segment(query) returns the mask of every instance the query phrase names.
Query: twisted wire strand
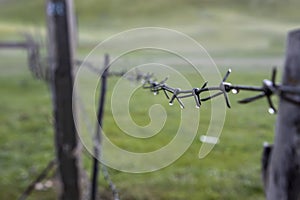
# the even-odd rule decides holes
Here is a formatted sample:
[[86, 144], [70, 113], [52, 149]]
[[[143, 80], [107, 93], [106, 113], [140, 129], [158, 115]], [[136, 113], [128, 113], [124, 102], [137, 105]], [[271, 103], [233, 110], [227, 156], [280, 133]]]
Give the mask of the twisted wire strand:
[[[231, 69], [229, 69], [218, 86], [212, 86], [208, 87], [208, 82], [206, 82], [199, 88], [193, 88], [189, 90], [183, 90], [180, 88], [173, 88], [166, 84], [167, 78], [159, 82], [155, 79], [153, 73], [143, 73], [136, 69], [134, 73], [128, 74], [124, 71], [120, 72], [111, 72], [110, 76], [125, 76], [125, 78], [131, 81], [141, 81], [143, 85], [141, 86], [145, 89], [148, 89], [156, 95], [162, 90], [168, 100], [170, 105], [173, 105], [175, 99], [179, 104], [181, 108], [185, 107], [182, 99], [192, 97], [194, 98], [196, 104], [196, 108], [200, 108], [202, 103], [217, 97], [223, 95], [226, 104], [228, 108], [231, 108], [230, 99], [229, 101], [228, 93], [231, 92], [237, 95], [240, 91], [259, 92], [257, 95], [240, 100], [237, 102], [243, 104], [250, 103], [257, 100], [262, 98], [266, 98], [269, 108], [269, 113], [272, 114], [278, 113], [271, 98], [274, 94], [294, 104], [300, 104], [300, 87], [294, 86], [288, 86], [276, 83], [277, 68], [273, 67], [271, 76], [271, 80], [265, 79], [263, 82], [262, 86], [234, 85], [229, 82], [226, 82], [228, 78], [231, 73]], [[80, 63], [83, 64], [92, 71], [97, 73], [101, 73], [101, 69], [94, 68], [90, 63]], [[201, 93], [210, 92], [215, 92], [211, 95], [204, 97], [200, 97]]]
[[[113, 199], [116, 200], [120, 200], [119, 195], [119, 194], [118, 190], [116, 186], [112, 180], [108, 171], [107, 167], [103, 164], [101, 162], [101, 168], [103, 175], [104, 179], [108, 184], [111, 191], [113, 195]], [[86, 108], [85, 108], [81, 99], [78, 94], [77, 96], [76, 94], [76, 98], [78, 102], [78, 104], [77, 104], [79, 109], [83, 115], [83, 117], [85, 121], [89, 134], [90, 132], [91, 137], [93, 137], [93, 125], [89, 119]], [[99, 145], [98, 143], [97, 145]]]
[[[226, 82], [231, 72], [230, 68], [222, 79], [221, 83], [217, 86], [208, 87], [208, 82], [206, 82], [199, 88], [193, 88], [189, 90], [183, 90], [179, 88], [175, 88], [171, 87], [166, 84], [167, 78], [160, 82], [158, 82], [153, 78], [153, 74], [147, 73], [142, 73], [137, 70], [135, 75], [131, 75], [129, 79], [133, 80], [135, 76], [135, 81], [141, 81], [144, 89], [148, 89], [156, 95], [162, 90], [169, 101], [169, 104], [172, 105], [175, 100], [179, 103], [181, 108], [185, 108], [182, 99], [192, 97], [194, 98], [197, 108], [200, 108], [202, 102], [208, 101], [221, 95], [223, 95], [227, 106], [229, 109], [231, 106], [228, 95], [229, 92], [236, 94], [242, 91], [259, 92], [259, 94], [254, 96], [243, 99], [238, 101], [240, 103], [250, 103], [257, 100], [265, 97], [269, 106], [269, 113], [275, 114], [277, 111], [271, 98], [274, 94], [275, 95], [279, 96], [292, 103], [296, 104], [300, 104], [300, 87], [277, 84], [275, 80], [277, 72], [276, 68], [273, 68], [271, 78], [271, 80], [265, 79], [263, 82], [262, 86], [253, 86], [237, 85], [233, 85], [229, 82]], [[200, 93], [209, 92], [210, 91], [216, 92], [204, 98], [200, 97]]]

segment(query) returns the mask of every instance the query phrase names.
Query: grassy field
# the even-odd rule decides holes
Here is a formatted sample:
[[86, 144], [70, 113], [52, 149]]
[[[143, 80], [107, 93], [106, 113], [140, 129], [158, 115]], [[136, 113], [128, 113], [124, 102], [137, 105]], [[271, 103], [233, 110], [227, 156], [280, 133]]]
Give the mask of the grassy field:
[[[218, 66], [223, 75], [229, 66], [234, 69], [230, 79], [232, 83], [260, 85], [262, 80], [269, 77], [272, 65], [282, 66], [287, 31], [299, 26], [298, 1], [290, 0], [287, 4], [276, 0], [263, 3], [257, 0], [247, 1], [230, 0], [223, 4], [218, 1], [196, 1], [192, 0], [158, 1], [145, 2], [141, 1], [75, 0], [79, 24], [79, 45], [77, 57], [84, 58], [94, 46], [108, 37], [126, 29], [147, 26], [159, 26], [175, 29], [189, 35], [206, 48]], [[200, 109], [199, 131], [191, 147], [174, 164], [155, 172], [140, 174], [125, 173], [110, 169], [111, 177], [119, 190], [121, 199], [128, 200], [184, 199], [197, 200], [264, 199], [260, 174], [262, 145], [264, 141], [272, 142], [276, 116], [267, 114], [267, 101], [261, 100], [249, 105], [240, 105], [235, 101], [252, 94], [242, 93], [238, 95], [230, 95], [233, 108], [227, 110], [226, 120], [219, 143], [206, 159], [197, 159], [201, 143], [198, 138], [207, 128], [210, 118], [210, 110], [208, 106]], [[34, 79], [27, 68], [26, 52], [0, 50], [0, 57], [0, 169], [0, 199], [16, 199], [27, 186], [54, 156], [53, 141], [53, 124], [51, 98], [49, 88], [44, 82]], [[168, 143], [176, 132], [180, 114], [180, 107], [169, 107], [167, 100], [161, 95], [156, 96], [139, 88], [131, 102], [131, 114], [136, 123], [143, 125], [149, 123], [148, 108], [153, 104], [162, 104], [170, 116], [163, 130], [157, 136], [143, 141], [131, 138], [120, 132], [111, 115], [111, 109], [108, 102], [105, 112], [104, 128], [111, 140], [121, 147], [140, 152], [156, 149]], [[33, 34], [41, 34], [41, 38], [45, 37], [44, 2], [39, 0], [29, 0], [25, 3], [15, 0], [1, 0], [0, 5], [0, 40], [23, 40], [19, 32], [27, 31]], [[146, 52], [124, 58], [125, 66], [148, 61], [166, 62], [176, 66], [181, 65], [167, 55], [148, 54]], [[55, 193], [53, 189], [43, 191], [36, 191], [27, 199], [54, 199]], [[189, 71], [183, 71], [184, 76], [196, 87], [204, 81]], [[84, 150], [83, 158], [85, 170], [90, 173], [91, 156]], [[101, 176], [101, 195], [111, 196], [107, 185]], [[204, 60], [187, 47], [186, 52], [194, 57], [199, 57], [199, 64]], [[117, 79], [110, 79], [109, 97]], [[184, 44], [177, 44], [185, 48]]]
[[[262, 101], [249, 105], [243, 106], [235, 103], [238, 98], [243, 98], [245, 93], [238, 97], [231, 94], [231, 99], [233, 108], [227, 111], [226, 121], [219, 143], [207, 158], [199, 160], [198, 153], [201, 143], [198, 139], [202, 131], [206, 129], [209, 121], [209, 109], [205, 107], [200, 111], [201, 117], [199, 132], [193, 144], [183, 156], [170, 166], [155, 172], [143, 174], [131, 174], [110, 170], [113, 179], [119, 190], [122, 199], [250, 199], [263, 199], [263, 192], [260, 177], [260, 158], [263, 141], [272, 141], [273, 135], [273, 126], [275, 117], [267, 113], [266, 102]], [[15, 54], [1, 54], [1, 58], [6, 61], [1, 74], [1, 135], [0, 139], [1, 145], [1, 183], [0, 199], [15, 199], [25, 187], [53, 157], [53, 137], [50, 96], [49, 91], [45, 83], [33, 79], [24, 66], [25, 56], [19, 56], [19, 60], [10, 59], [9, 55], [15, 57]], [[163, 96], [154, 96], [146, 91], [139, 90], [133, 101], [140, 104], [131, 111], [134, 120], [140, 124], [146, 124], [149, 120], [146, 114], [145, 106], [154, 103], [162, 103], [172, 117], [168, 117], [168, 122], [162, 132], [155, 137], [144, 141], [136, 140], [122, 134], [118, 128], [114, 125], [109, 106], [107, 106], [104, 124], [105, 130], [114, 142], [125, 149], [137, 151], [144, 151], [156, 149], [172, 139], [177, 127], [171, 125], [178, 122], [179, 107], [169, 107]], [[258, 84], [264, 78], [268, 77], [268, 70], [244, 73], [244, 70], [236, 70], [230, 79], [233, 83], [252, 84]], [[35, 191], [31, 199], [53, 199], [53, 190], [47, 191]], [[88, 171], [91, 161], [89, 154], [84, 154], [85, 167]], [[200, 81], [192, 75], [186, 74], [192, 83], [196, 84]], [[102, 180], [100, 185], [108, 190], [106, 183]], [[111, 86], [115, 80], [111, 80]], [[107, 196], [108, 191], [104, 192]]]

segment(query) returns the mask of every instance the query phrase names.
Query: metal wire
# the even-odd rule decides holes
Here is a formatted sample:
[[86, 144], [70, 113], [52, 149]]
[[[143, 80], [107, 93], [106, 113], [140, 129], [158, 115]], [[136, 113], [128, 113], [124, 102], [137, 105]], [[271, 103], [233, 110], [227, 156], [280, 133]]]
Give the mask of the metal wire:
[[[102, 76], [104, 72], [106, 77], [118, 76], [122, 76], [125, 75], [126, 71], [116, 72], [105, 72], [106, 71], [105, 68], [100, 69], [94, 66], [93, 64], [86, 61], [85, 62], [78, 60], [76, 60], [75, 63], [78, 66], [83, 66], [90, 70], [90, 71], [99, 75], [100, 76]], [[105, 180], [108, 184], [111, 191], [112, 191], [113, 199], [115, 200], [119, 200], [119, 194], [117, 189], [115, 185], [109, 175], [107, 167], [105, 165], [101, 164], [101, 169]], [[92, 125], [90, 121], [89, 121], [87, 116], [87, 112], [81, 101], [80, 97], [77, 94], [76, 98], [78, 99], [78, 106], [81, 111], [85, 117], [84, 116], [85, 122], [91, 134], [93, 131]], [[102, 146], [99, 144], [94, 144], [100, 148]]]
[[[101, 168], [104, 178], [104, 179], [108, 184], [111, 191], [113, 195], [113, 199], [116, 200], [120, 200], [118, 190], [114, 183], [110, 177], [110, 175], [106, 166], [102, 164], [101, 163]], [[79, 95], [76, 95], [76, 98], [78, 102], [78, 104], [77, 104], [80, 111], [83, 115], [83, 119], [84, 119], [88, 130], [92, 137], [93, 134], [92, 134], [94, 130], [93, 125], [89, 119], [86, 108], [85, 108]]]
[[[181, 108], [185, 108], [182, 99], [192, 97], [194, 98], [197, 108], [200, 108], [202, 102], [208, 101], [221, 95], [224, 97], [227, 107], [231, 108], [230, 101], [228, 95], [229, 92], [236, 94], [241, 91], [260, 92], [257, 95], [237, 101], [242, 104], [250, 103], [257, 100], [262, 98], [266, 98], [269, 108], [268, 110], [271, 115], [277, 113], [277, 109], [275, 107], [271, 97], [275, 94], [292, 103], [296, 104], [300, 104], [300, 87], [292, 86], [288, 86], [276, 83], [276, 79], [277, 71], [274, 66], [271, 76], [271, 80], [267, 79], [263, 80], [262, 86], [253, 86], [237, 85], [233, 85], [229, 82], [226, 82], [231, 72], [231, 69], [229, 69], [218, 86], [207, 87], [208, 83], [209, 82], [205, 82], [200, 88], [193, 88], [189, 90], [183, 90], [179, 88], [174, 88], [167, 85], [166, 82], [168, 78], [166, 78], [160, 82], [157, 82], [155, 78], [153, 73], [142, 73], [141, 71], [135, 70], [135, 72], [126, 76], [127, 79], [133, 81], [141, 81], [144, 89], [148, 89], [155, 94], [157, 94], [162, 91], [168, 100], [170, 105], [173, 105], [175, 99], [179, 104]], [[101, 70], [94, 67], [89, 63], [81, 63], [79, 64], [83, 64], [91, 70], [97, 73], [101, 73]], [[112, 72], [109, 76], [123, 76], [127, 73], [124, 71], [122, 72]], [[200, 98], [201, 93], [207, 92], [214, 91], [215, 93], [211, 95], [206, 97]]]
[[[192, 97], [194, 98], [196, 105], [197, 108], [200, 108], [201, 104], [201, 102], [209, 100], [216, 97], [220, 95], [223, 95], [225, 99], [226, 103], [228, 107], [231, 107], [227, 93], [231, 90], [229, 86], [232, 84], [225, 82], [230, 74], [231, 70], [228, 70], [222, 81], [219, 86], [209, 87], [207, 87], [208, 83], [209, 82], [205, 82], [200, 88], [193, 88], [189, 90], [183, 90], [179, 88], [175, 88], [171, 87], [166, 84], [167, 78], [160, 82], [158, 82], [154, 79], [153, 78], [153, 74], [147, 73], [148, 74], [143, 74], [137, 71], [135, 76], [131, 76], [129, 79], [133, 79], [131, 77], [136, 77], [136, 81], [142, 81], [144, 89], [148, 89], [155, 94], [157, 94], [161, 91], [163, 91], [166, 97], [169, 101], [170, 106], [171, 104], [172, 106], [175, 100], [179, 103], [181, 108], [184, 108], [184, 104], [181, 99]], [[216, 93], [210, 96], [202, 98], [200, 97], [201, 93], [207, 92], [209, 91], [217, 91]]]
[[[78, 66], [82, 66], [86, 68], [92, 72], [99, 75], [100, 77], [101, 75], [102, 73], [103, 75], [104, 70], [102, 67], [101, 69], [96, 67], [91, 63], [87, 61], [75, 60], [75, 65]], [[123, 70], [119, 72], [117, 71], [111, 71], [107, 73], [108, 78], [109, 77], [113, 77], [113, 76], [117, 77], [121, 77], [125, 75], [127, 71], [128, 70]]]
[[[194, 98], [197, 108], [201, 107], [202, 102], [208, 101], [221, 95], [224, 97], [227, 107], [231, 108], [230, 101], [228, 95], [229, 92], [236, 94], [241, 91], [260, 92], [257, 95], [237, 101], [242, 104], [250, 103], [257, 100], [262, 98], [266, 98], [269, 108], [268, 110], [271, 115], [277, 113], [277, 109], [275, 107], [271, 97], [275, 94], [292, 103], [296, 104], [300, 104], [300, 87], [292, 86], [288, 86], [276, 83], [276, 79], [277, 71], [274, 66], [271, 76], [271, 80], [265, 79], [263, 82], [262, 86], [255, 86], [233, 85], [229, 82], [226, 82], [231, 72], [231, 69], [229, 69], [218, 86], [207, 87], [208, 83], [209, 82], [205, 82], [200, 88], [193, 88], [189, 90], [183, 90], [179, 88], [175, 88], [171, 87], [166, 84], [168, 77], [158, 83], [155, 78], [153, 73], [142, 73], [141, 71], [135, 70], [135, 73], [130, 74], [126, 76], [127, 79], [133, 81], [141, 81], [144, 89], [148, 89], [155, 94], [157, 94], [162, 91], [168, 100], [170, 105], [173, 105], [175, 99], [179, 104], [181, 108], [185, 108], [182, 99], [192, 97]], [[83, 64], [92, 71], [97, 73], [101, 73], [101, 70], [94, 67], [89, 63], [84, 63], [78, 61], [77, 64]], [[122, 72], [112, 72], [109, 76], [123, 76], [127, 73], [124, 71]], [[205, 97], [200, 97], [201, 93], [207, 92], [214, 91], [215, 93], [209, 96]]]
[[[262, 98], [266, 98], [269, 108], [269, 113], [274, 115], [277, 111], [271, 97], [275, 95], [279, 96], [292, 103], [300, 105], [300, 87], [292, 86], [288, 86], [276, 83], [276, 76], [277, 72], [276, 68], [273, 68], [271, 76], [271, 80], [266, 79], [262, 81], [262, 86], [254, 86], [234, 85], [227, 81], [227, 80], [231, 72], [230, 68], [226, 73], [218, 86], [214, 86], [208, 87], [208, 82], [203, 83], [202, 87], [198, 87], [187, 90], [183, 90], [180, 88], [174, 88], [166, 84], [167, 78], [159, 82], [154, 78], [154, 74], [148, 73], [143, 73], [137, 70], [132, 74], [126, 75], [126, 79], [133, 81], [141, 81], [143, 85], [141, 86], [145, 89], [148, 89], [156, 95], [162, 91], [168, 100], [170, 105], [173, 105], [174, 101], [177, 101], [182, 109], [184, 108], [184, 104], [182, 99], [192, 97], [194, 100], [197, 108], [200, 108], [203, 102], [207, 101], [222, 95], [228, 108], [231, 108], [230, 99], [229, 101], [228, 93], [231, 92], [237, 95], [240, 91], [259, 92], [257, 95], [240, 100], [238, 102], [243, 104], [250, 103], [257, 100]], [[106, 166], [103, 164], [101, 168], [105, 179], [108, 183], [111, 190], [113, 194], [114, 200], [119, 200], [119, 195], [117, 190], [108, 173]], [[83, 64], [87, 67], [92, 71], [96, 73], [101, 74], [103, 69], [94, 68], [91, 64], [87, 63], [77, 62], [78, 66]], [[124, 71], [122, 72], [113, 72], [107, 76], [123, 76], [127, 73]], [[210, 91], [214, 93], [205, 97], [201, 97], [202, 93], [210, 92]], [[81, 109], [83, 109], [81, 104]]]
[[[134, 76], [136, 81], [142, 81], [144, 89], [148, 89], [155, 94], [157, 94], [161, 91], [163, 91], [171, 106], [176, 99], [182, 109], [184, 106], [182, 99], [192, 97], [194, 98], [197, 108], [200, 108], [202, 102], [208, 101], [221, 95], [224, 97], [227, 107], [230, 108], [231, 106], [228, 95], [229, 92], [232, 92], [236, 94], [244, 90], [244, 91], [259, 92], [259, 94], [248, 98], [243, 99], [237, 102], [245, 104], [252, 102], [265, 97], [269, 106], [269, 113], [274, 114], [277, 112], [271, 97], [275, 94], [291, 102], [291, 103], [300, 104], [300, 87], [282, 85], [275, 82], [277, 72], [276, 68], [273, 68], [271, 80], [264, 79], [262, 86], [253, 86], [233, 85], [229, 82], [226, 82], [232, 70], [229, 69], [218, 86], [207, 87], [208, 83], [209, 82], [205, 82], [200, 88], [193, 88], [189, 90], [183, 90], [179, 88], [175, 88], [171, 87], [166, 84], [167, 78], [160, 82], [158, 82], [153, 78], [153, 74], [148, 73], [144, 74], [136, 70], [136, 74], [128, 77], [129, 80], [134, 80]], [[207, 92], [209, 91], [214, 91], [215, 93], [211, 95], [204, 98], [200, 97], [201, 93]]]

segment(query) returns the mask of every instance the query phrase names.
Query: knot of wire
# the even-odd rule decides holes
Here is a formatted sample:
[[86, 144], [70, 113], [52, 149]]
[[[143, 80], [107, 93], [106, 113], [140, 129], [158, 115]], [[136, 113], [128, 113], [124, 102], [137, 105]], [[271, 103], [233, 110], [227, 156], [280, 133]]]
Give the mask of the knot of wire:
[[[246, 90], [244, 91], [260, 92], [257, 95], [240, 100], [237, 102], [244, 104], [252, 102], [262, 98], [266, 98], [269, 107], [268, 111], [271, 115], [277, 113], [277, 109], [275, 107], [271, 97], [275, 94], [291, 102], [296, 104], [300, 104], [300, 87], [282, 85], [276, 83], [276, 77], [277, 71], [274, 66], [271, 76], [271, 80], [266, 79], [262, 81], [262, 86], [252, 86], [234, 85], [227, 81], [228, 78], [231, 72], [231, 69], [229, 69], [223, 78], [218, 86], [213, 86], [209, 87], [207, 81], [200, 87], [193, 88], [188, 90], [183, 90], [180, 88], [175, 88], [171, 87], [166, 84], [167, 78], [159, 82], [155, 79], [153, 73], [141, 73], [140, 71], [136, 71], [134, 75], [126, 77], [130, 80], [135, 81], [141, 81], [143, 85], [141, 86], [145, 89], [149, 89], [155, 95], [162, 91], [166, 97], [169, 101], [169, 105], [173, 105], [174, 101], [177, 101], [182, 109], [185, 107], [182, 99], [187, 98], [194, 98], [196, 104], [196, 108], [200, 108], [203, 102], [210, 100], [219, 96], [223, 96], [226, 104], [228, 108], [231, 108], [231, 104], [227, 93], [231, 92], [237, 94], [241, 91]], [[211, 95], [205, 97], [201, 97], [201, 93], [212, 91]]]

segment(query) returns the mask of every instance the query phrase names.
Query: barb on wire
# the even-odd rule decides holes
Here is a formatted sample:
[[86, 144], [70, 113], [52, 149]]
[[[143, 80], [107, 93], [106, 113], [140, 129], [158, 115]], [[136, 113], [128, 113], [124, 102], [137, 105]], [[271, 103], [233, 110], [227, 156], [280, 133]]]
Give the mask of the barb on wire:
[[[153, 74], [148, 73], [144, 74], [139, 71], [134, 72], [137, 74], [127, 77], [129, 80], [142, 81], [143, 87], [144, 89], [148, 89], [156, 95], [162, 90], [169, 101], [169, 105], [173, 105], [175, 99], [179, 104], [181, 108], [185, 108], [182, 99], [192, 97], [194, 98], [197, 108], [200, 108], [202, 102], [210, 100], [219, 96], [223, 95], [225, 101], [228, 108], [232, 108], [230, 102], [228, 95], [229, 92], [236, 94], [244, 90], [244, 91], [261, 92], [254, 96], [243, 99], [237, 102], [244, 104], [249, 103], [265, 97], [267, 101], [269, 108], [268, 110], [270, 114], [275, 114], [277, 111], [275, 107], [271, 97], [275, 94], [284, 98], [289, 101], [293, 103], [300, 104], [300, 87], [286, 86], [276, 83], [276, 77], [277, 71], [274, 66], [271, 76], [271, 80], [265, 79], [263, 82], [262, 86], [253, 86], [233, 85], [229, 82], [227, 80], [232, 70], [229, 69], [218, 86], [208, 87], [208, 82], [206, 82], [199, 88], [195, 88], [188, 90], [183, 90], [180, 88], [175, 88], [171, 87], [166, 84], [167, 78], [160, 82], [155, 79]], [[201, 93], [207, 92], [209, 91], [216, 92], [211, 95], [203, 98], [201, 98]]]
[[[156, 81], [157, 80], [153, 78], [153, 74], [148, 73], [146, 74], [142, 74], [141, 72], [137, 71], [135, 76], [133, 75], [128, 78], [130, 80], [142, 81], [144, 89], [148, 89], [156, 95], [162, 90], [166, 97], [169, 101], [169, 105], [173, 105], [173, 104], [175, 100], [179, 103], [181, 108], [184, 108], [184, 104], [182, 100], [182, 99], [190, 97], [193, 97], [195, 101], [197, 109], [198, 108], [200, 108], [201, 104], [202, 101], [206, 101], [211, 99], [220, 95], [224, 95], [225, 100], [228, 107], [231, 108], [229, 100], [227, 93], [230, 91], [230, 83], [225, 82], [230, 74], [231, 70], [228, 70], [222, 81], [219, 86], [215, 87], [207, 87], [208, 83], [209, 82], [205, 82], [200, 88], [194, 88], [190, 90], [183, 90], [180, 88], [173, 88], [167, 85], [166, 82], [168, 79], [168, 77], [164, 79], [164, 80], [160, 82]], [[211, 96], [203, 98], [200, 97], [201, 93], [206, 92], [209, 91], [219, 91]]]
[[255, 88], [253, 87], [232, 86], [236, 91], [243, 90], [257, 91], [261, 92], [257, 95], [252, 97], [249, 97], [239, 101], [239, 103], [249, 103], [255, 101], [264, 97], [266, 97], [269, 106], [269, 110], [268, 110], [270, 114], [273, 114], [277, 112], [277, 110], [274, 105], [272, 101], [271, 96], [276, 93], [278, 93], [278, 86], [275, 81], [277, 72], [276, 68], [273, 68], [271, 77], [271, 81], [266, 79], [262, 81], [264, 82], [263, 83], [262, 87]]
[[202, 101], [206, 101], [221, 95], [223, 95], [227, 106], [228, 108], [232, 108], [231, 107], [228, 95], [227, 93], [231, 91], [231, 83], [227, 82], [226, 81], [229, 76], [231, 72], [231, 69], [229, 69], [223, 78], [219, 86], [215, 87], [210, 87], [202, 91], [214, 91], [212, 90], [220, 91], [208, 97], [202, 99]]
[[[169, 101], [169, 105], [173, 105], [175, 100], [178, 102], [181, 108], [185, 108], [182, 99], [190, 97], [194, 98], [197, 108], [200, 108], [201, 104], [206, 101], [210, 100], [219, 96], [223, 95], [225, 101], [228, 108], [231, 108], [230, 99], [229, 101], [228, 93], [231, 92], [235, 94], [239, 93], [241, 91], [245, 91], [260, 92], [257, 95], [240, 100], [237, 102], [244, 104], [253, 102], [262, 98], [266, 98], [269, 108], [268, 110], [270, 114], [274, 114], [278, 111], [275, 107], [271, 97], [275, 94], [291, 102], [291, 103], [300, 104], [300, 88], [298, 87], [281, 85], [276, 83], [276, 79], [277, 71], [274, 66], [271, 76], [271, 80], [265, 79], [263, 82], [262, 86], [255, 86], [233, 85], [229, 82], [227, 80], [231, 72], [231, 69], [229, 69], [218, 86], [208, 87], [208, 82], [206, 82], [199, 88], [195, 88], [188, 90], [183, 90], [180, 88], [172, 88], [166, 84], [168, 77], [163, 80], [159, 82], [155, 79], [153, 73], [143, 73], [136, 69], [134, 74], [128, 74], [126, 75], [126, 71], [116, 72], [110, 72], [107, 76], [126, 76], [127, 80], [136, 81], [141, 81], [144, 89], [148, 89], [156, 95], [162, 90], [164, 94]], [[102, 69], [98, 69], [88, 62], [84, 62], [77, 60], [76, 63], [78, 65], [83, 65], [93, 72], [95, 73], [102, 74]], [[208, 92], [208, 91], [215, 92], [215, 93], [209, 96], [201, 98], [201, 93]]]

